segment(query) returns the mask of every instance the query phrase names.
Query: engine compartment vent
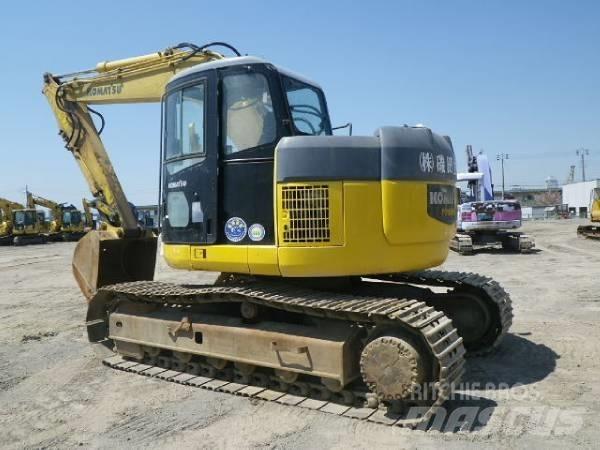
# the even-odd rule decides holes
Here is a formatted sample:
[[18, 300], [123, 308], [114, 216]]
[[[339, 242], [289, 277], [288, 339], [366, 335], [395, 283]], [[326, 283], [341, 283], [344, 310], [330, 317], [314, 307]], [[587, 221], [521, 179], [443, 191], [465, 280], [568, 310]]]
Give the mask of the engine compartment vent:
[[328, 185], [288, 185], [281, 188], [281, 208], [287, 215], [289, 222], [283, 227], [283, 241], [287, 243], [329, 242], [331, 238], [330, 221], [330, 198]]

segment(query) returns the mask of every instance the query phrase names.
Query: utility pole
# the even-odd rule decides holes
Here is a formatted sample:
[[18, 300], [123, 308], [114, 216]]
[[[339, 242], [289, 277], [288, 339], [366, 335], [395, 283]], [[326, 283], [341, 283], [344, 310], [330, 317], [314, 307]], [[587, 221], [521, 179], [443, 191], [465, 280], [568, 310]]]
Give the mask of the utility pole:
[[498, 154], [497, 155], [497, 160], [501, 161], [502, 181], [502, 200], [506, 199], [505, 198], [505, 186], [504, 165], [504, 160], [508, 160], [509, 159], [509, 155], [504, 153], [500, 153]]
[[589, 150], [587, 149], [581, 148], [576, 150], [576, 154], [581, 157], [582, 178], [582, 181], [586, 182], [585, 169], [585, 155], [589, 155]]

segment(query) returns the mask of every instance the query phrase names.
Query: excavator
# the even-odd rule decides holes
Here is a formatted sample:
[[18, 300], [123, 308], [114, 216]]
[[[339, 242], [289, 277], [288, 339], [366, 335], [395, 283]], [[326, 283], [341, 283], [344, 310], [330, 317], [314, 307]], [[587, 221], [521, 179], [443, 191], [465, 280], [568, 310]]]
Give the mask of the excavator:
[[48, 208], [51, 212], [52, 220], [49, 224], [48, 231], [48, 236], [49, 240], [77, 241], [85, 234], [82, 213], [73, 205], [60, 204], [27, 191], [27, 204], [28, 208], [35, 208], [36, 205]]
[[0, 245], [9, 245], [13, 243], [13, 237], [12, 233], [13, 229], [13, 211], [18, 210], [23, 210], [25, 207], [21, 204], [2, 198], [0, 198]]
[[530, 253], [534, 251], [535, 241], [532, 236], [518, 230], [522, 225], [522, 215], [520, 202], [513, 200], [498, 200], [494, 199], [491, 168], [487, 156], [481, 152], [477, 155], [473, 154], [472, 145], [466, 145], [466, 151], [468, 172], [457, 174], [457, 182], [467, 182], [468, 189], [464, 197], [458, 192], [460, 197], [457, 216], [457, 233], [450, 242], [450, 248], [461, 255], [473, 254], [474, 251], [493, 248], [499, 245], [504, 249], [521, 253]]
[[582, 236], [591, 239], [600, 239], [600, 225], [596, 225], [596, 223], [600, 223], [600, 187], [592, 189], [590, 196], [590, 216], [592, 224], [588, 225], [582, 225], [578, 226], [577, 232], [578, 236]]
[[[65, 75], [45, 74], [43, 91], [56, 117], [60, 133], [87, 181], [103, 223], [100, 230], [89, 231], [76, 245], [72, 266], [75, 279], [87, 301], [87, 339], [114, 352], [102, 362], [109, 367], [179, 383], [391, 425], [413, 426], [427, 422], [447, 398], [464, 371], [465, 355], [484, 355], [497, 347], [513, 322], [510, 297], [496, 281], [478, 274], [429, 270], [445, 262], [456, 225], [454, 154], [451, 140], [424, 127], [382, 127], [371, 136], [333, 136], [324, 92], [316, 82], [260, 58], [242, 55], [231, 45], [220, 42], [199, 46], [185, 43], [152, 54], [99, 63], [95, 68]], [[106, 121], [95, 105], [135, 103], [161, 103], [160, 192], [161, 253], [170, 267], [183, 270], [221, 272], [215, 283], [183, 285], [153, 281], [158, 238], [140, 225], [124, 192], [100, 137]], [[215, 51], [217, 45], [234, 53], [231, 57]]]
[[14, 244], [15, 245], [38, 244], [46, 243], [47, 239], [43, 233], [44, 229], [44, 225], [43, 221], [35, 208], [27, 208], [21, 204], [0, 198], [0, 245]]

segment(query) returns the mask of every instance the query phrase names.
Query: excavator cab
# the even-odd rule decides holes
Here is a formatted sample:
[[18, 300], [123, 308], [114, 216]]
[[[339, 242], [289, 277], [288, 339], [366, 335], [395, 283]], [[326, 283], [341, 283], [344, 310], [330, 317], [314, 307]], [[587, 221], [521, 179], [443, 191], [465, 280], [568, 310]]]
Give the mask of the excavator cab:
[[41, 243], [46, 243], [46, 237], [42, 234], [44, 230], [44, 224], [35, 208], [27, 208], [13, 211], [13, 226], [12, 233], [14, 237], [12, 242], [16, 245]]
[[233, 216], [239, 217], [249, 224], [259, 224], [264, 228], [256, 242], [265, 245], [275, 243], [274, 213], [272, 205], [273, 189], [274, 155], [277, 143], [285, 136], [331, 134], [331, 126], [323, 92], [317, 85], [280, 71], [270, 64], [256, 58], [242, 57], [208, 63], [177, 76], [168, 85], [165, 101], [163, 169], [163, 218], [162, 237], [164, 242], [183, 244], [209, 244], [233, 242], [254, 242], [245, 234], [236, 237], [234, 221], [230, 222], [229, 231], [224, 233], [226, 222]]
[[325, 95], [319, 84], [255, 57], [236, 57], [210, 62], [180, 72], [167, 83], [163, 104], [162, 201], [162, 236], [164, 258], [174, 268], [286, 277], [330, 277], [418, 270], [440, 264], [447, 256], [447, 245], [456, 217], [454, 157], [451, 141], [423, 127], [383, 127], [373, 136], [333, 136]]

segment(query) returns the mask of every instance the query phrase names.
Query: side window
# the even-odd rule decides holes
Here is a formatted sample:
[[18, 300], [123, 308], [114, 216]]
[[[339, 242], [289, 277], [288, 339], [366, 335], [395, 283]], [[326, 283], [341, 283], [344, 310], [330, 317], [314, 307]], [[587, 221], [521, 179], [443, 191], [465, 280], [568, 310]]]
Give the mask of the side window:
[[222, 106], [225, 141], [224, 150], [225, 155], [230, 155], [248, 149], [271, 143], [276, 139], [276, 121], [267, 80], [263, 74], [249, 72], [248, 73], [228, 75], [223, 78], [223, 89]]
[[179, 191], [167, 193], [167, 216], [170, 226], [175, 227], [187, 227], [189, 223], [189, 205], [184, 193]]
[[200, 84], [170, 93], [166, 101], [166, 138], [165, 159], [167, 160], [188, 155], [200, 154], [204, 154], [204, 136], [205, 132], [204, 123], [204, 117], [205, 89], [204, 84]]
[[[201, 83], [169, 94], [166, 99], [165, 132], [165, 153], [166, 169], [169, 174], [174, 174], [200, 161], [200, 157], [205, 154], [205, 84]], [[182, 159], [187, 156], [191, 157]]]
[[323, 96], [321, 91], [310, 85], [288, 77], [283, 77], [283, 81], [294, 127], [298, 134], [311, 135], [316, 135], [331, 134], [330, 127], [328, 121]]

